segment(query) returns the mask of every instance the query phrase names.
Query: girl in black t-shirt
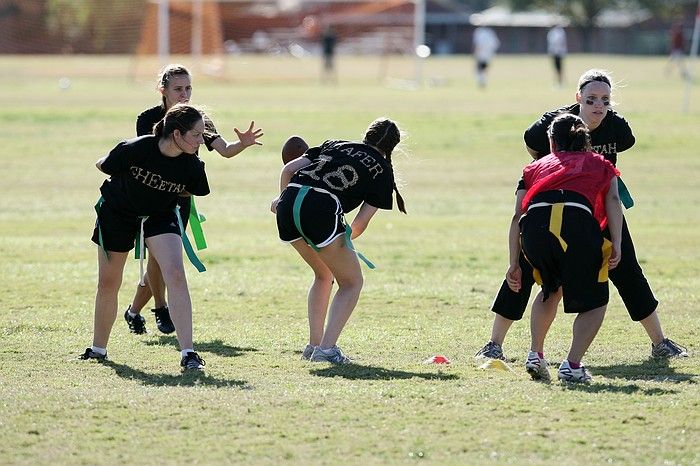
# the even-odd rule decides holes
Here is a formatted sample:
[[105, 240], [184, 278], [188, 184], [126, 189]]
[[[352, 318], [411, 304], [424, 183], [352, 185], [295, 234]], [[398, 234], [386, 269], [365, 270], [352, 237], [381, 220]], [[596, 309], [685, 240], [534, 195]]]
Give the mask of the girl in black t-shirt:
[[[585, 72], [579, 79], [576, 95], [576, 103], [545, 114], [525, 131], [524, 138], [528, 152], [537, 160], [550, 152], [547, 130], [553, 119], [560, 113], [570, 113], [580, 116], [589, 128], [592, 148], [616, 166], [618, 153], [633, 147], [635, 138], [627, 121], [612, 109], [612, 82], [606, 71], [594, 69]], [[656, 309], [658, 303], [637, 260], [634, 246], [626, 222], [623, 218], [621, 262], [610, 274], [610, 279], [618, 291], [632, 319], [641, 323], [653, 343], [651, 353], [654, 357], [683, 357], [688, 355], [684, 348], [664, 336]], [[531, 267], [523, 257], [520, 262], [522, 270], [522, 286], [517, 293], [509, 289], [507, 281], [513, 277], [506, 277], [492, 306], [495, 315], [490, 341], [476, 354], [483, 357], [503, 359], [502, 344], [513, 321], [522, 319], [534, 280]], [[626, 206], [631, 207], [631, 198], [625, 189], [620, 189], [620, 196]], [[547, 301], [551, 314], [555, 313], [558, 300], [554, 299]], [[539, 293], [535, 300], [540, 302], [543, 298]], [[609, 238], [610, 234], [607, 230], [603, 233]], [[522, 213], [516, 212], [516, 217]]]
[[[350, 241], [365, 231], [369, 222], [378, 209], [392, 210], [392, 191], [396, 192], [397, 204], [400, 211], [406, 213], [403, 200], [395, 185], [391, 156], [393, 150], [400, 140], [400, 131], [396, 123], [388, 119], [377, 119], [369, 126], [362, 142], [331, 140], [324, 142], [321, 146], [308, 149], [304, 155], [286, 164], [281, 174], [280, 185], [281, 194], [272, 202], [271, 209], [276, 215], [280, 239], [291, 244], [314, 272], [314, 281], [308, 293], [309, 343], [301, 354], [304, 359], [337, 363], [351, 362], [336, 345], [339, 336], [357, 303], [363, 283], [363, 277], [357, 255]], [[359, 207], [350, 229], [346, 227], [344, 215]], [[339, 287], [329, 307], [330, 295], [334, 277]], [[324, 330], [327, 313], [328, 322]]]
[[179, 104], [172, 107], [154, 130], [154, 135], [144, 136], [121, 142], [106, 156], [96, 162], [97, 168], [111, 177], [100, 188], [102, 197], [97, 207], [98, 216], [92, 239], [98, 246], [99, 277], [95, 305], [93, 346], [86, 349], [81, 359], [105, 359], [108, 340], [117, 313], [118, 293], [128, 252], [133, 248], [137, 234], [141, 238], [139, 247], [147, 246], [152, 257], [158, 262], [168, 289], [172, 314], [182, 354], [181, 365], [183, 369], [202, 369], [205, 363], [193, 349], [192, 332], [192, 307], [182, 259], [181, 221], [177, 212], [176, 203], [178, 197], [184, 195], [208, 195], [209, 189], [203, 163], [196, 155], [205, 131], [203, 113], [191, 106]]
[[[131, 303], [124, 313], [124, 317], [131, 331], [138, 334], [146, 333], [145, 319], [140, 314], [142, 309], [153, 296], [155, 303], [154, 314], [158, 329], [165, 334], [172, 333], [175, 329], [169, 315], [163, 278], [156, 261], [150, 255], [147, 264], [147, 272], [145, 278], [145, 286], [138, 286]], [[164, 116], [167, 110], [177, 103], [188, 103], [192, 94], [192, 76], [184, 66], [177, 64], [170, 64], [162, 69], [158, 77], [158, 89], [162, 96], [162, 103], [144, 111], [137, 117], [136, 128], [138, 136], [152, 134], [153, 128]], [[211, 119], [205, 116], [204, 144], [209, 151], [215, 150], [225, 158], [232, 158], [248, 147], [261, 144], [258, 140], [263, 134], [261, 129], [254, 129], [254, 122], [251, 122], [249, 128], [244, 132], [234, 129], [239, 141], [229, 142], [220, 135]], [[179, 197], [178, 203], [184, 225], [187, 225], [192, 203], [192, 197]]]

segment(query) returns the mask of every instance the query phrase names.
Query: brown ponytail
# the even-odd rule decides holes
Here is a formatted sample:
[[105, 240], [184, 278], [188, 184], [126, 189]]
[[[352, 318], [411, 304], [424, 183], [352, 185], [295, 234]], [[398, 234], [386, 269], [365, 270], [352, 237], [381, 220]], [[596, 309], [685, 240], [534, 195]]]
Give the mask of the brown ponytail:
[[[379, 118], [370, 124], [363, 139], [363, 143], [373, 146], [383, 153], [393, 172], [393, 168], [391, 154], [400, 141], [401, 137], [401, 132], [396, 123], [387, 118]], [[396, 199], [398, 210], [406, 214], [405, 203], [394, 181], [392, 188], [396, 195]]]
[[581, 118], [572, 114], [566, 113], [558, 116], [551, 123], [548, 130], [548, 134], [553, 142], [556, 151], [592, 151], [589, 130]]

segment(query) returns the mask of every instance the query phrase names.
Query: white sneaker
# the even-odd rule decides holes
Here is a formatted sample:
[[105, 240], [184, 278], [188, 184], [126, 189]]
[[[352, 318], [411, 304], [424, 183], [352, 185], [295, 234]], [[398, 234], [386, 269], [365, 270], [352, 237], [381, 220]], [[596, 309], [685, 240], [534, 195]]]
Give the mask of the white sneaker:
[[528, 355], [527, 359], [525, 363], [525, 367], [528, 373], [529, 373], [533, 380], [537, 380], [549, 382], [551, 379], [548, 369], [547, 363], [544, 358], [540, 358], [537, 352], [530, 351]]
[[307, 344], [302, 353], [301, 358], [303, 360], [310, 360], [313, 353], [316, 347], [310, 344]]
[[351, 363], [351, 359], [344, 354], [338, 346], [333, 346], [332, 348], [324, 349], [323, 350], [320, 346], [315, 348], [311, 356], [310, 361], [315, 362], [329, 362], [335, 364], [346, 364]]
[[558, 370], [558, 379], [564, 381], [568, 382], [585, 383], [589, 383], [592, 381], [592, 377], [589, 371], [582, 365], [577, 369], [571, 368], [568, 360], [564, 360], [561, 364]]

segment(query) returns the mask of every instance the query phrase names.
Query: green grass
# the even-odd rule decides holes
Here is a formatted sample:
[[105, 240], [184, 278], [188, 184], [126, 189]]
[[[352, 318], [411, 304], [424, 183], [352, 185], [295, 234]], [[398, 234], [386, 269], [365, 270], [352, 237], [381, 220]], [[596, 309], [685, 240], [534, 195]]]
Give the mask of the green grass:
[[[700, 464], [699, 309], [699, 245], [700, 97], [695, 85], [689, 113], [681, 113], [684, 86], [677, 77], [663, 75], [664, 59], [577, 55], [567, 61], [568, 87], [553, 89], [547, 57], [498, 57], [490, 71], [490, 87], [479, 91], [472, 78], [472, 60], [464, 57], [429, 59], [422, 71], [431, 84], [413, 91], [399, 85], [414, 75], [413, 63], [392, 56], [386, 69], [393, 85], [379, 83], [379, 58], [340, 58], [340, 86], [317, 86], [317, 61], [261, 57], [233, 57], [226, 63], [226, 78], [210, 78], [195, 68], [194, 101], [206, 104], [223, 136], [234, 139], [233, 126], [244, 127], [252, 119], [265, 130], [264, 146], [247, 150], [232, 160], [204, 153], [213, 193], [197, 202], [208, 218], [205, 226], [210, 247], [200, 255], [210, 270], [200, 275], [187, 265], [194, 305], [195, 346], [207, 361], [206, 375], [180, 375], [176, 339], [157, 334], [149, 314], [150, 335], [132, 336], [119, 315], [109, 344], [110, 363], [77, 362], [76, 355], [91, 342], [97, 252], [90, 239], [101, 176], [93, 162], [133, 132], [136, 114], [159, 100], [152, 86], [157, 63], [116, 57], [0, 57], [4, 95], [0, 116], [4, 196], [0, 197], [0, 271], [4, 282], [0, 297], [0, 464], [177, 464], [200, 463], [393, 464], [419, 461], [437, 464]], [[636, 133], [638, 145], [620, 156], [619, 167], [638, 204], [626, 214], [641, 263], [661, 304], [658, 310], [667, 335], [687, 346], [694, 357], [665, 364], [649, 360], [649, 341], [641, 326], [632, 322], [614, 290], [603, 328], [585, 358], [596, 379], [590, 387], [532, 383], [521, 366], [529, 344], [528, 318], [514, 325], [506, 341], [506, 354], [519, 358], [511, 372], [481, 370], [471, 357], [489, 337], [492, 316], [488, 309], [507, 266], [506, 238], [515, 184], [527, 159], [521, 132], [545, 110], [572, 101], [577, 75], [593, 66], [609, 68], [623, 84], [614, 96]], [[358, 361], [350, 367], [311, 365], [298, 360], [307, 337], [305, 295], [312, 276], [290, 248], [279, 243], [269, 206], [278, 186], [279, 151], [288, 134], [301, 134], [313, 145], [331, 137], [357, 139], [371, 120], [384, 114], [399, 121], [409, 136], [395, 162], [410, 215], [382, 211], [355, 245], [379, 266], [366, 274], [362, 298], [339, 343]], [[560, 361], [569, 347], [572, 317], [560, 312], [547, 340], [547, 357]], [[139, 269], [136, 261], [128, 261], [120, 299], [122, 309], [131, 298]], [[421, 361], [438, 353], [453, 360], [450, 367], [424, 365]], [[59, 90], [59, 77], [71, 78], [69, 90]]]

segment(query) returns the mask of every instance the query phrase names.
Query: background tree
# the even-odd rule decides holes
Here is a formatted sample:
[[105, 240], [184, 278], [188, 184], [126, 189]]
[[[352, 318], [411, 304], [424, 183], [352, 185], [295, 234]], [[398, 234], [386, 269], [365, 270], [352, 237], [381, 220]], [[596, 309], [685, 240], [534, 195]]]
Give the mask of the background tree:
[[513, 10], [526, 10], [537, 8], [558, 13], [570, 20], [572, 26], [580, 28], [583, 38], [584, 51], [590, 50], [591, 39], [596, 17], [605, 9], [635, 10], [645, 9], [651, 12], [655, 17], [669, 21], [694, 12], [697, 4], [697, 0], [504, 0]]
[[[119, 41], [119, 46], [130, 50], [132, 47], [127, 44], [125, 48], [124, 41], [131, 41], [134, 45], [138, 39], [138, 35], [132, 32], [139, 31], [142, 20], [142, 15], [145, 9], [146, 0], [46, 0], [45, 21], [50, 33], [55, 37], [64, 40], [68, 51], [90, 53], [114, 52], [115, 41]], [[126, 35], [125, 31], [131, 31]]]

